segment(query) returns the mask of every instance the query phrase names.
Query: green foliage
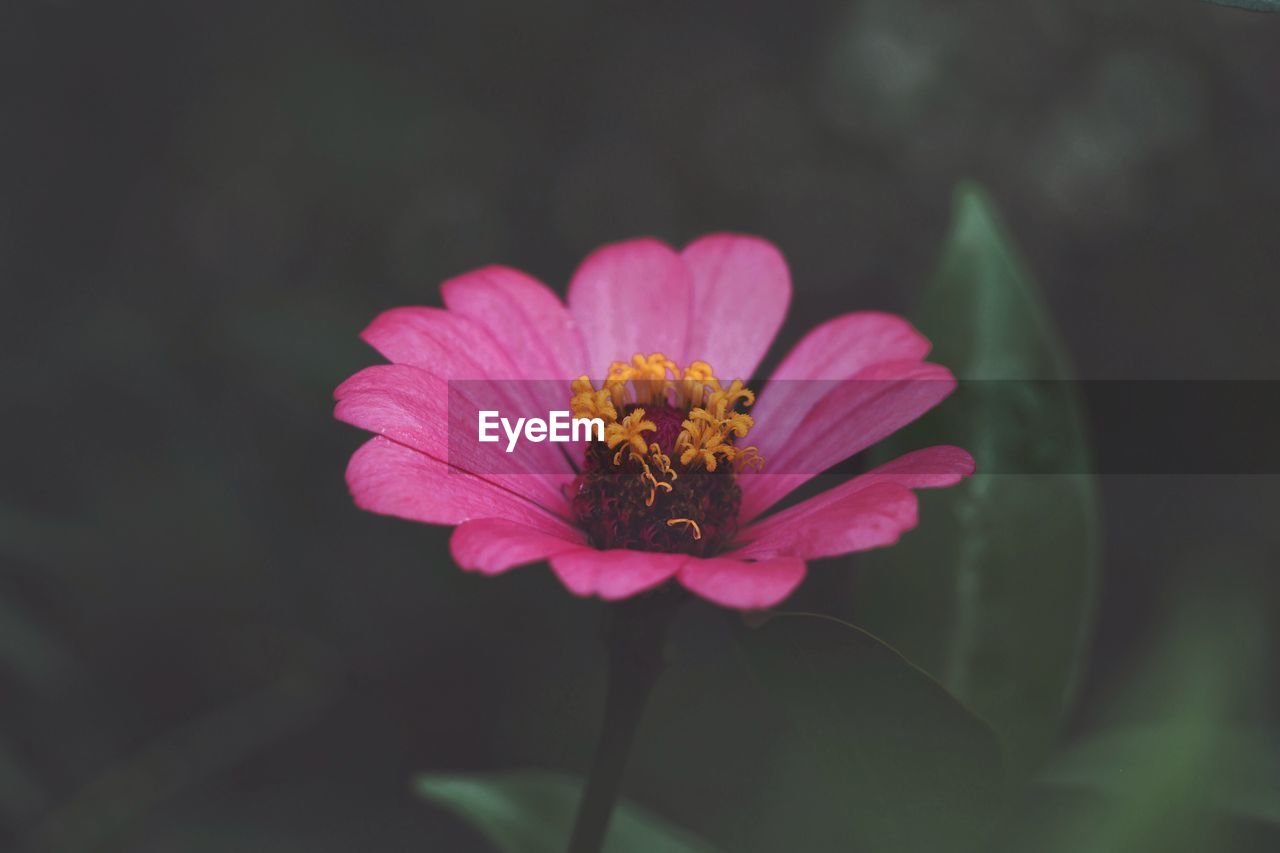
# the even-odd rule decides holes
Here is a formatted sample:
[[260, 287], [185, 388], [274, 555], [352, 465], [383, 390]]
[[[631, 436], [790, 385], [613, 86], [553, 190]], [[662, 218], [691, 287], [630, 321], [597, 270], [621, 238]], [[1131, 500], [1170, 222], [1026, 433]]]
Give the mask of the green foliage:
[[1206, 0], [1204, 1], [1217, 5], [1228, 6], [1252, 11], [1265, 12], [1280, 12], [1280, 0]]
[[1111, 728], [1082, 740], [1058, 757], [1046, 772], [1044, 782], [1056, 788], [1088, 791], [1131, 803], [1163, 788], [1153, 784], [1157, 775], [1167, 779], [1189, 765], [1194, 769], [1193, 805], [1243, 819], [1280, 826], [1280, 732], [1231, 728], [1221, 721], [1200, 719]]
[[787, 749], [806, 777], [805, 794], [827, 805], [821, 828], [810, 829], [822, 839], [808, 849], [838, 848], [886, 853], [972, 849], [982, 840], [1003, 793], [1000, 747], [992, 731], [923, 672], [878, 639], [863, 630], [831, 618], [804, 614], [773, 616], [760, 627], [742, 629], [739, 637], [761, 681], [782, 701], [800, 736], [787, 743]]
[[[565, 775], [536, 771], [514, 771], [482, 775], [458, 775], [438, 774], [419, 776], [416, 789], [423, 797], [449, 810], [476, 828], [502, 853], [562, 853], [569, 837], [581, 789], [579, 781]], [[614, 811], [604, 853], [713, 853], [712, 847], [634, 804], [623, 802]]]
[[1100, 713], [1104, 720], [1097, 730], [1070, 747], [1045, 770], [1039, 792], [1039, 810], [1021, 807], [1002, 848], [1012, 853], [1033, 847], [1045, 853], [1129, 853], [1133, 851], [1274, 850], [1280, 838], [1280, 741], [1275, 732], [1246, 724], [1259, 706], [1258, 686], [1269, 674], [1267, 634], [1259, 603], [1245, 590], [1210, 590], [1198, 582], [1193, 595], [1186, 589], [1159, 641], [1125, 681], [1125, 685]]
[[884, 637], [939, 680], [1001, 735], [1014, 775], [1023, 775], [1047, 755], [1071, 699], [1092, 610], [1095, 584], [1097, 525], [1094, 491], [1078, 402], [1068, 379], [1072, 374], [1039, 292], [1017, 256], [989, 199], [979, 187], [965, 184], [957, 192], [953, 219], [936, 277], [920, 306], [916, 323], [935, 344], [931, 359], [954, 369], [962, 384], [955, 397], [888, 444], [886, 457], [931, 444], [957, 444], [974, 453], [978, 474], [955, 489], [922, 495], [921, 526], [891, 550], [866, 556], [857, 580], [856, 621]]

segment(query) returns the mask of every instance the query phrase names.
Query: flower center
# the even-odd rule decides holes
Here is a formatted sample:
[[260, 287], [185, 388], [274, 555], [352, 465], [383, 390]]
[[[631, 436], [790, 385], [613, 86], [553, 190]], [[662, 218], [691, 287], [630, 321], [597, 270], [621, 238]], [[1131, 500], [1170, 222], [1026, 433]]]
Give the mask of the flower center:
[[646, 357], [637, 353], [629, 363], [614, 362], [599, 389], [585, 376], [573, 381], [571, 408], [575, 418], [601, 418], [605, 424], [604, 440], [589, 443], [573, 503], [578, 519], [595, 547], [672, 552], [711, 556], [727, 547], [736, 532], [741, 495], [734, 473], [748, 466], [762, 467], [764, 460], [753, 446], [738, 446], [753, 426], [753, 418], [738, 409], [753, 405], [755, 395], [737, 379], [725, 387], [715, 376], [710, 365], [697, 360], [683, 369], [657, 352]]

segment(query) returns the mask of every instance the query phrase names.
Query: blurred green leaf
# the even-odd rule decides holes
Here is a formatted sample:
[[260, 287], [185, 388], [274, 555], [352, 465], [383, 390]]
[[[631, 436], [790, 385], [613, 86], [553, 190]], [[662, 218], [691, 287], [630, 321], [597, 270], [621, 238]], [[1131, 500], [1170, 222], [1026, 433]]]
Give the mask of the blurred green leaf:
[[[1177, 754], [1170, 749], [1171, 742], [1195, 733], [1169, 726], [1147, 725], [1114, 729], [1094, 735], [1073, 746], [1053, 763], [1042, 777], [1042, 782], [1055, 787], [1084, 789], [1123, 799], [1137, 799], [1149, 793], [1142, 787], [1144, 771], [1155, 767], [1166, 773]], [[1196, 791], [1202, 806], [1235, 816], [1280, 826], [1280, 735], [1275, 732], [1227, 730], [1217, 734], [1202, 766], [1198, 768]]]
[[1252, 11], [1267, 12], [1280, 12], [1280, 0], [1204, 0], [1207, 2], [1217, 5], [1228, 6]]
[[[562, 853], [569, 838], [581, 790], [581, 782], [566, 775], [540, 771], [511, 771], [480, 775], [431, 774], [418, 777], [416, 787], [423, 797], [451, 811], [473, 826], [504, 853]], [[615, 809], [605, 847], [605, 853], [714, 853], [711, 846], [636, 805], [622, 801]]]
[[1016, 254], [986, 193], [969, 183], [957, 189], [953, 218], [938, 272], [918, 311], [917, 324], [935, 344], [931, 359], [951, 368], [962, 381], [954, 397], [886, 445], [887, 457], [930, 444], [959, 444], [974, 453], [978, 473], [958, 488], [921, 495], [921, 526], [891, 550], [865, 556], [865, 569], [857, 575], [856, 621], [882, 636], [938, 679], [1000, 734], [1014, 775], [1025, 774], [1048, 754], [1072, 695], [1092, 613], [1097, 557], [1097, 517], [1087, 449], [1078, 401], [1068, 378], [1072, 372], [1038, 290]]
[[1216, 579], [1195, 578], [1175, 604], [1173, 615], [1137, 667], [1124, 675], [1122, 688], [1102, 712], [1101, 733], [1082, 741], [1047, 768], [1033, 794], [1035, 807], [1018, 808], [995, 850], [1016, 853], [1031, 849], [1044, 853], [1137, 853], [1200, 853], [1207, 850], [1275, 850], [1280, 826], [1280, 752], [1275, 735], [1256, 731], [1243, 722], [1269, 713], [1269, 699], [1256, 688], [1270, 677], [1269, 643], [1263, 606], [1253, 590], [1232, 587], [1213, 589]]
[[834, 803], [821, 818], [833, 826], [822, 834], [823, 848], [837, 842], [840, 849], [895, 853], [944, 850], [959, 853], [980, 843], [1001, 800], [1003, 781], [1000, 747], [993, 732], [925, 673], [868, 632], [829, 617], [801, 614], [772, 616], [761, 627], [741, 629], [739, 637], [762, 682], [780, 698], [801, 736], [792, 749], [808, 766], [805, 796], [825, 797]]

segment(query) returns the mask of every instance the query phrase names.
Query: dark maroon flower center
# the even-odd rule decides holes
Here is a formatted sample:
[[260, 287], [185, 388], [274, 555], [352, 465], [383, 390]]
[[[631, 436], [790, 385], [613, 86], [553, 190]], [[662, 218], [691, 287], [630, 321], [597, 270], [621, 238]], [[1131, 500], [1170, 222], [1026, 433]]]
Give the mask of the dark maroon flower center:
[[[615, 451], [598, 441], [587, 446], [582, 474], [578, 478], [572, 504], [580, 524], [594, 546], [603, 549], [628, 549], [677, 553], [708, 557], [724, 551], [735, 535], [742, 496], [731, 465], [718, 466], [715, 471], [687, 470], [669, 482], [670, 489], [654, 489], [644, 477], [643, 462], [628, 457], [615, 464]], [[666, 454], [673, 455], [687, 412], [665, 404], [645, 407], [645, 415], [656, 427], [649, 438]], [[621, 414], [625, 416], [637, 407], [631, 404]]]

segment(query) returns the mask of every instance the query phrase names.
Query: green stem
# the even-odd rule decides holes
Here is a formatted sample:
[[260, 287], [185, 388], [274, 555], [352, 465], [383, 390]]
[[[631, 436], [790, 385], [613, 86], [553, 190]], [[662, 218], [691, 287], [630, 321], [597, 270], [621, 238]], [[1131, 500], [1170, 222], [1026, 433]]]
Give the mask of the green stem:
[[677, 590], [663, 588], [652, 593], [612, 605], [607, 613], [604, 639], [608, 650], [609, 666], [608, 683], [601, 731], [568, 846], [568, 853], [601, 853], [629, 755], [648, 697], [664, 666], [664, 645], [666, 630], [685, 595]]

